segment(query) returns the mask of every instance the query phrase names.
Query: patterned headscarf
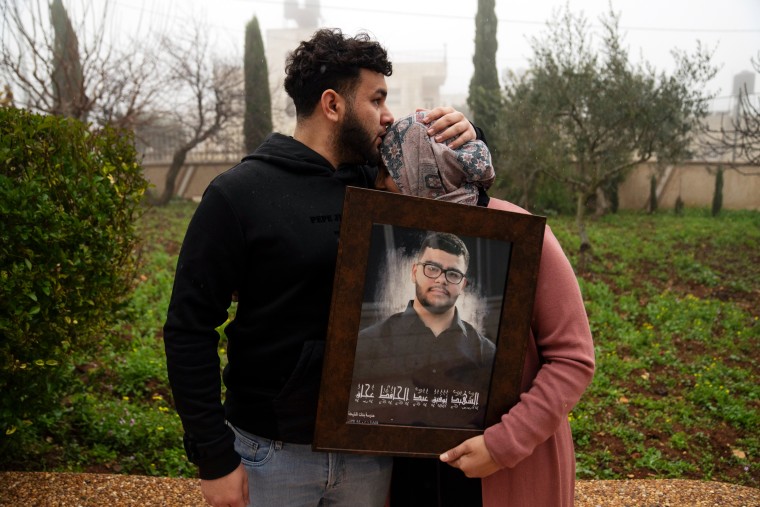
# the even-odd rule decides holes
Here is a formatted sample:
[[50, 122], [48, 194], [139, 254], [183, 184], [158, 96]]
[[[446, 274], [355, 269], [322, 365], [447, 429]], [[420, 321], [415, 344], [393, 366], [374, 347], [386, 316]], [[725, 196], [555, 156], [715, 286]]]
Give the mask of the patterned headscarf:
[[450, 149], [447, 144], [437, 142], [427, 134], [428, 126], [420, 122], [428, 113], [421, 111], [396, 121], [390, 126], [381, 146], [381, 157], [391, 176], [403, 194], [473, 205], [477, 203], [479, 188], [488, 189], [495, 177], [489, 150], [484, 142], [477, 140], [468, 142], [457, 149]]

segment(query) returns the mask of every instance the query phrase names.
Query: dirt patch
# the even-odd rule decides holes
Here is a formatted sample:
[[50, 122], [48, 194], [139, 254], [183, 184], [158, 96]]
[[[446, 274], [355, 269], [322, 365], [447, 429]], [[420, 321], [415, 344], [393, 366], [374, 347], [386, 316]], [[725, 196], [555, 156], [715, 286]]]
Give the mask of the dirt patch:
[[[200, 493], [199, 480], [104, 474], [7, 472], [0, 474], [0, 506], [33, 505], [37, 506], [82, 507], [109, 505], [119, 507], [141, 507], [164, 506], [201, 507], [207, 506]], [[575, 495], [575, 507], [618, 507], [627, 505], [636, 506], [705, 507], [731, 506], [760, 507], [760, 490], [724, 483], [681, 480], [648, 480], [602, 481], [577, 481]]]

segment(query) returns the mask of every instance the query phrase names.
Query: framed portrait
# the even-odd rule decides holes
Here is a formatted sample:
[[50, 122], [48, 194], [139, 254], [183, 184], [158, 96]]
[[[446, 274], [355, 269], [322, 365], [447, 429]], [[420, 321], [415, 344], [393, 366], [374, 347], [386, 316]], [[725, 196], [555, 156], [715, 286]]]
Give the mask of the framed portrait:
[[351, 187], [347, 188], [342, 216], [338, 254], [313, 446], [316, 450], [406, 456], [435, 456], [494, 425], [519, 399], [526, 344], [528, 338], [546, 218]]

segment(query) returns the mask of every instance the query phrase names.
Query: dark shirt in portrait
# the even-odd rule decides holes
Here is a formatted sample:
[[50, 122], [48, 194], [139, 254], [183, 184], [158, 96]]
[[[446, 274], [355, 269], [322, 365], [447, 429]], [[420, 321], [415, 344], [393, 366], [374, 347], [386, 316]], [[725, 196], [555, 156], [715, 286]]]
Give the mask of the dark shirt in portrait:
[[460, 428], [478, 428], [482, 426], [496, 345], [456, 314], [451, 326], [437, 336], [422, 322], [410, 302], [405, 310], [361, 331], [357, 343], [351, 396], [349, 402], [349, 422], [372, 424], [390, 424]]

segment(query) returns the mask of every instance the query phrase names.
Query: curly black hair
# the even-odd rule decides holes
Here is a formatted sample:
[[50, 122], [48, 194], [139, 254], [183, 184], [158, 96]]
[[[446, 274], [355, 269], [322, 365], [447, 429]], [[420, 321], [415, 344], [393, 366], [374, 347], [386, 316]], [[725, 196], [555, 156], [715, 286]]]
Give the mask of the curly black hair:
[[352, 96], [362, 68], [378, 72], [389, 77], [392, 73], [392, 65], [388, 58], [386, 50], [377, 42], [371, 40], [368, 34], [361, 32], [353, 37], [345, 37], [340, 29], [320, 29], [307, 41], [303, 41], [288, 57], [286, 61], [284, 86], [289, 96], [293, 99], [298, 117], [308, 117], [312, 114], [324, 91], [330, 89], [348, 97]]

